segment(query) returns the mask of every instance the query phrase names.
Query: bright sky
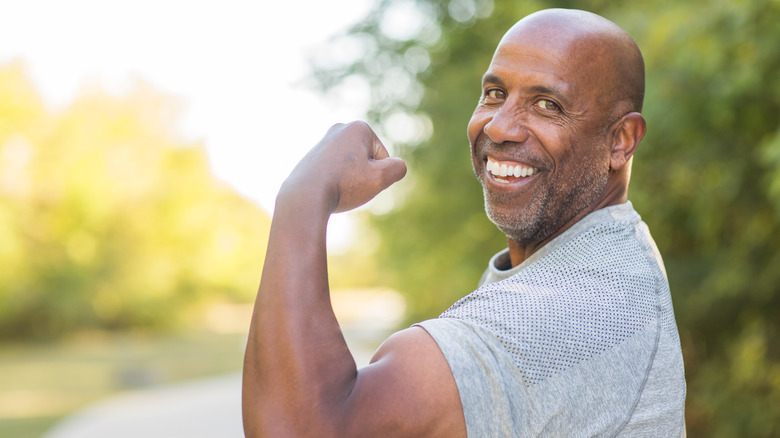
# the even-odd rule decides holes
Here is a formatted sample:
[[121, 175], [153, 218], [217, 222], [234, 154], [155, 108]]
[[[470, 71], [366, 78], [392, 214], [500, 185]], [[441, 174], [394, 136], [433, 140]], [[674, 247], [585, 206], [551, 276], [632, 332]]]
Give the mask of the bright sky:
[[[372, 5], [371, 0], [209, 0], [0, 0], [0, 64], [22, 58], [45, 101], [53, 107], [68, 104], [84, 84], [97, 82], [110, 91], [120, 93], [139, 78], [150, 83], [161, 92], [178, 96], [187, 105], [179, 129], [188, 139], [204, 139], [215, 174], [270, 212], [279, 186], [298, 160], [315, 144], [333, 123], [361, 118], [364, 110], [359, 97], [351, 105], [328, 102], [300, 83], [309, 74], [306, 53], [362, 18]], [[349, 217], [331, 221], [330, 228], [349, 228]]]

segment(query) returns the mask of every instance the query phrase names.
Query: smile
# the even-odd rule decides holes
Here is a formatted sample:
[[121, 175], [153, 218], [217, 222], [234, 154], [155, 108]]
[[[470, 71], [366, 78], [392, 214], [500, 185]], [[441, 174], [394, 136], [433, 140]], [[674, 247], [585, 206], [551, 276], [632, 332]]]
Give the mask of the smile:
[[500, 182], [509, 183], [518, 178], [523, 178], [531, 176], [537, 173], [538, 169], [523, 165], [519, 163], [506, 161], [500, 162], [493, 159], [492, 157], [487, 156], [486, 171], [490, 173], [494, 178], [496, 180]]

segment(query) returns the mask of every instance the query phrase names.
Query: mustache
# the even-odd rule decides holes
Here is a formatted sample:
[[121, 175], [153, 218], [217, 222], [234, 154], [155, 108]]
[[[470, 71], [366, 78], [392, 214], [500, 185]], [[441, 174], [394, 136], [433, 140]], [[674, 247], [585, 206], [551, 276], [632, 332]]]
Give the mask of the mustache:
[[491, 140], [488, 136], [483, 134], [478, 137], [475, 142], [476, 151], [483, 155], [487, 155], [493, 152], [509, 158], [511, 160], [515, 161], [541, 169], [547, 167], [548, 160], [537, 152], [526, 143], [510, 142], [497, 143]]
[[506, 145], [510, 147], [516, 144], [511, 142], [497, 143], [493, 141], [486, 135], [482, 133], [476, 140], [476, 144], [480, 150], [488, 149], [493, 150], [503, 149], [502, 145]]

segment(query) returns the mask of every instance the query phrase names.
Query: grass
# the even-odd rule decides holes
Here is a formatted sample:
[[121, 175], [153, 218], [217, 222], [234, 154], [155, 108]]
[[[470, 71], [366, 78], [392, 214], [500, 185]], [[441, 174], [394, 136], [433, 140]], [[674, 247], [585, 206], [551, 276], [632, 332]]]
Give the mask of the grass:
[[239, 371], [242, 365], [245, 333], [223, 333], [205, 330], [168, 335], [151, 335], [140, 333], [123, 333], [119, 334], [97, 333], [84, 334], [61, 342], [48, 344], [16, 344], [0, 346], [0, 437], [38, 438], [67, 415], [92, 402], [122, 391]]
[[[93, 402], [123, 391], [154, 386], [240, 371], [243, 364], [243, 354], [253, 305], [227, 305], [210, 305], [204, 319], [195, 330], [169, 335], [152, 335], [139, 332], [121, 333], [85, 333], [57, 343], [0, 345], [0, 438], [39, 438], [66, 416]], [[332, 293], [332, 304], [358, 365], [365, 365], [376, 347], [403, 318], [405, 304], [398, 293], [382, 289], [369, 290], [339, 290]]]

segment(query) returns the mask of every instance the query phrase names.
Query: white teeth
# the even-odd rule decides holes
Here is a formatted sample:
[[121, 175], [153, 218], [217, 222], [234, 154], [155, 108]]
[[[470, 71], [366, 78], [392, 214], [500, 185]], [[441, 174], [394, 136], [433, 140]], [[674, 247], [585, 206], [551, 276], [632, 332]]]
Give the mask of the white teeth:
[[485, 169], [495, 176], [502, 177], [506, 177], [508, 176], [517, 178], [531, 176], [538, 172], [538, 169], [528, 167], [521, 165], [509, 165], [505, 163], [500, 163], [489, 158], [487, 161]]

